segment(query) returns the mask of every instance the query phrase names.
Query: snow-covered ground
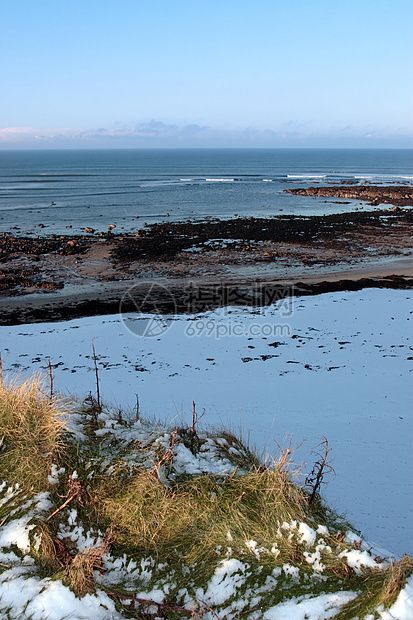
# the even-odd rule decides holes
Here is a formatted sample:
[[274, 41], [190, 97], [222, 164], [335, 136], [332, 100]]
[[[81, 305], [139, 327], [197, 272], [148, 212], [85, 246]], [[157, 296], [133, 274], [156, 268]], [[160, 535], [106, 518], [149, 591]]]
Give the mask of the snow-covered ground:
[[[118, 315], [88, 318], [61, 323], [0, 327], [0, 349], [5, 370], [18, 370], [25, 376], [46, 367], [49, 355], [54, 366], [54, 385], [56, 390], [83, 395], [95, 390], [92, 339], [98, 356], [101, 395], [105, 399], [133, 409], [138, 393], [141, 414], [167, 420], [182, 416], [187, 423], [192, 419], [192, 400], [199, 414], [205, 410], [201, 425], [223, 425], [242, 430], [260, 450], [276, 450], [275, 441], [285, 446], [291, 436], [293, 446], [305, 442], [294, 455], [297, 462], [314, 462], [311, 453], [325, 435], [328, 439], [336, 475], [324, 491], [330, 505], [346, 515], [365, 538], [378, 544], [397, 556], [413, 553], [411, 518], [412, 511], [413, 433], [411, 387], [413, 354], [409, 339], [413, 318], [412, 293], [408, 291], [367, 289], [359, 292], [334, 293], [293, 299], [290, 304], [262, 309], [229, 308], [195, 316], [179, 316], [166, 323], [166, 331], [152, 337], [135, 335], [149, 327], [141, 317], [127, 322]], [[155, 322], [161, 332], [163, 323]]]
[[[229, 528], [226, 537], [228, 545], [216, 547], [216, 569], [195, 585], [192, 571], [175, 556], [175, 562], [163, 563], [150, 554], [143, 557], [129, 556], [122, 548], [120, 557], [105, 547], [105, 535], [83, 520], [75, 507], [68, 506], [60, 513], [57, 540], [70, 543], [71, 551], [77, 553], [72, 566], [81, 555], [102, 548], [102, 571], [93, 571], [97, 590], [77, 597], [63, 578], [63, 570], [52, 578], [39, 576], [36, 564], [39, 560], [38, 552], [44, 531], [35, 528], [54, 508], [49, 490], [28, 498], [18, 485], [9, 487], [4, 481], [0, 486], [0, 505], [8, 514], [0, 529], [0, 615], [11, 620], [83, 620], [90, 617], [99, 620], [114, 620], [128, 617], [114, 604], [115, 592], [127, 594], [124, 604], [128, 606], [132, 597], [136, 597], [151, 618], [160, 618], [159, 612], [178, 599], [182, 617], [235, 620], [242, 613], [251, 620], [325, 620], [336, 616], [344, 605], [359, 596], [361, 592], [348, 589], [346, 581], [339, 581], [333, 590], [326, 582], [331, 574], [326, 565], [336, 556], [337, 568], [343, 562], [354, 574], [365, 580], [368, 569], [379, 571], [389, 569], [389, 561], [376, 555], [381, 553], [350, 530], [338, 547], [333, 522], [328, 526], [311, 521], [312, 527], [304, 521], [292, 520], [281, 522], [268, 548], [247, 537], [244, 541], [245, 548], [235, 552], [241, 559], [235, 557], [232, 547], [240, 544], [233, 539]], [[171, 445], [171, 434], [162, 425], [139, 421], [125, 424], [115, 412], [98, 414], [99, 434], [106, 458], [94, 460], [89, 453], [91, 474], [96, 466], [106, 476], [122, 457], [130, 469], [152, 466]], [[172, 458], [162, 473], [159, 465], [159, 475], [164, 483], [182, 474], [226, 476], [235, 470], [231, 456], [242, 456], [242, 447], [223, 453], [221, 447], [228, 444], [224, 438], [212, 438], [200, 432], [201, 447], [195, 454], [182, 442], [176, 443]], [[410, 620], [413, 616], [413, 576], [410, 576], [394, 602], [387, 610], [382, 603], [374, 606], [374, 618], [381, 620]], [[265, 568], [265, 561], [273, 562], [280, 554], [286, 538], [302, 549], [292, 562], [282, 562], [271, 569]], [[72, 432], [84, 446], [87, 442], [81, 417], [74, 415], [71, 421]], [[48, 480], [52, 486], [67, 477], [68, 471], [53, 464]], [[142, 450], [123, 450], [131, 443], [146, 447]], [[78, 475], [75, 470], [70, 476], [71, 480], [77, 481]], [[364, 620], [373, 620], [373, 614], [363, 615]], [[215, 493], [211, 493], [210, 502], [217, 502]], [[248, 472], [241, 469], [238, 474], [242, 478]]]

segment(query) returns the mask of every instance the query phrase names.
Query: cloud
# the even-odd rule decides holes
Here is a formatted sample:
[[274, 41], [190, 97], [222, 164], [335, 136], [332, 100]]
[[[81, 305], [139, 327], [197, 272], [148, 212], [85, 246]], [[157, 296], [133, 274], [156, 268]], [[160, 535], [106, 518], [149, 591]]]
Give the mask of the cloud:
[[29, 133], [34, 131], [33, 128], [29, 127], [8, 127], [6, 128], [0, 128], [0, 132], [4, 134], [5, 135], [20, 134], [25, 133]]
[[174, 139], [181, 139], [187, 137], [201, 136], [205, 137], [206, 133], [210, 128], [206, 126], [191, 124], [181, 127], [175, 124], [166, 124], [160, 121], [152, 120], [146, 123], [141, 123], [132, 127], [122, 124], [112, 128], [100, 128], [94, 135], [91, 131], [89, 138], [94, 136], [101, 137], [124, 137], [129, 138]]
[[168, 123], [153, 119], [149, 121], [133, 124], [117, 122], [110, 126], [95, 129], [75, 128], [58, 128], [10, 127], [0, 128], [0, 143], [2, 148], [123, 148], [224, 147], [265, 147], [269, 148], [286, 147], [372, 147], [413, 147], [413, 137], [390, 128], [380, 131], [372, 127], [357, 128], [349, 125], [337, 128], [319, 129], [311, 121], [299, 122], [291, 120], [281, 124], [276, 128], [259, 129], [253, 126], [242, 128], [225, 127], [219, 128], [194, 123], [183, 125]]
[[46, 129], [30, 127], [0, 127], [0, 142], [4, 145], [13, 145], [20, 146], [23, 144], [34, 144], [39, 143], [41, 144], [75, 137], [78, 132], [75, 132], [71, 129], [66, 128], [62, 129]]
[[31, 127], [7, 127], [3, 128], [0, 128], [0, 142], [9, 142], [18, 141], [25, 137], [33, 136], [35, 132], [35, 129]]

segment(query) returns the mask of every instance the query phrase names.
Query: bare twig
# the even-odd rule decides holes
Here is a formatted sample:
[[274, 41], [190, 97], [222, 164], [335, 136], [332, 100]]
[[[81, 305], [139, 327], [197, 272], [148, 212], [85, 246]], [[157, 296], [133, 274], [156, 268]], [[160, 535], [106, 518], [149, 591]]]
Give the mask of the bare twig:
[[83, 506], [83, 499], [84, 497], [88, 503], [90, 501], [90, 497], [86, 490], [79, 481], [69, 477], [67, 485], [68, 487], [68, 491], [66, 495], [68, 498], [65, 502], [46, 519], [46, 523], [54, 516], [66, 507], [72, 500], [76, 499], [76, 508], [79, 504]]
[[139, 421], [140, 417], [139, 412], [139, 398], [137, 393], [136, 396], [136, 418], [135, 416], [136, 421]]
[[236, 466], [233, 472], [229, 478], [229, 481], [232, 481], [239, 467], [239, 465], [236, 465]]
[[274, 440], [280, 452], [280, 456], [277, 462], [275, 462], [275, 468], [277, 472], [281, 474], [291, 472], [293, 471], [293, 464], [292, 455], [303, 445], [304, 441], [303, 441], [295, 447], [291, 447], [291, 437], [288, 445], [284, 450], [280, 445], [274, 438]]
[[76, 492], [76, 493], [72, 495], [56, 510], [46, 519], [46, 522], [48, 522], [51, 518], [57, 514], [67, 506], [72, 500], [76, 498], [79, 493], [79, 491]]
[[55, 537], [51, 536], [51, 540], [54, 546], [56, 560], [61, 567], [65, 568], [73, 561], [73, 557], [69, 551], [64, 543]]
[[9, 515], [6, 515], [0, 523], [0, 527], [2, 527], [6, 521], [8, 519]]
[[291, 438], [287, 448], [283, 449], [274, 438], [274, 440], [280, 452], [280, 456], [276, 464], [276, 468], [277, 472], [282, 473], [288, 471], [290, 467], [291, 461], [291, 455], [294, 451], [294, 449], [291, 449]]
[[0, 561], [0, 566], [4, 567], [8, 569], [9, 569], [12, 567], [8, 565], [1, 562]]
[[52, 402], [53, 396], [53, 378], [51, 360], [50, 355], [48, 358], [48, 364], [50, 383], [50, 399]]
[[174, 431], [171, 437], [171, 444], [169, 449], [153, 468], [150, 471], [151, 474], [153, 474], [158, 471], [159, 471], [160, 467], [166, 462], [170, 461], [173, 457], [173, 449], [175, 445], [175, 441], [177, 433], [177, 431]]
[[123, 600], [129, 600], [133, 603], [137, 603], [142, 606], [146, 606], [150, 607], [153, 606], [157, 607], [158, 611], [165, 610], [176, 612], [184, 613], [190, 615], [192, 614], [191, 610], [181, 607], [175, 606], [170, 603], [161, 603], [148, 599], [143, 599], [131, 594], [131, 595], [122, 594], [105, 589], [106, 594], [112, 598]]
[[197, 597], [194, 597], [196, 601], [197, 600], [200, 603], [209, 611], [210, 611], [217, 620], [220, 620], [219, 616], [216, 613], [206, 602], [202, 600]]
[[320, 458], [315, 463], [311, 472], [306, 479], [305, 484], [311, 488], [311, 493], [308, 501], [310, 505], [314, 500], [319, 491], [319, 489], [322, 483], [326, 484], [323, 480], [325, 475], [329, 473], [335, 474], [333, 467], [329, 464], [334, 460], [327, 461], [327, 457], [332, 448], [328, 448], [328, 440], [323, 435], [322, 439], [323, 441], [319, 444], [318, 448], [322, 447], [324, 451], [324, 455], [314, 451], [311, 452]]
[[86, 421], [85, 427], [88, 432], [92, 437], [92, 438], [96, 439], [95, 432], [99, 429], [98, 415], [102, 411], [96, 400], [90, 392], [88, 397], [84, 399], [85, 412], [89, 417]]
[[191, 437], [191, 443], [190, 448], [192, 453], [195, 454], [195, 444], [197, 437], [196, 425], [197, 425], [205, 413], [205, 409], [201, 415], [199, 415], [196, 411], [196, 406], [194, 401], [192, 401], [192, 424], [190, 429]]
[[100, 397], [99, 380], [97, 362], [96, 354], [94, 344], [94, 339], [92, 339], [93, 358], [94, 362], [95, 371], [96, 379], [96, 388], [97, 402], [99, 409], [100, 407]]
[[192, 413], [192, 424], [191, 429], [192, 437], [194, 437], [196, 433], [195, 428], [195, 427], [197, 420], [197, 416], [196, 412], [195, 403], [196, 402], [192, 401], [193, 408]]

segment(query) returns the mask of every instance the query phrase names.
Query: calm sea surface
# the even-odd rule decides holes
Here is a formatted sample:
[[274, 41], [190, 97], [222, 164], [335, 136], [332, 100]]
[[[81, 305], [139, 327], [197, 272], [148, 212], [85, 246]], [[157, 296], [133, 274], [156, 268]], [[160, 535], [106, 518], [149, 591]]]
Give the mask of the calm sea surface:
[[355, 180], [384, 183], [413, 183], [413, 150], [291, 149], [161, 149], [157, 150], [106, 150], [0, 151], [0, 232], [11, 231], [17, 234], [57, 234], [80, 233], [85, 225], [104, 232], [111, 223], [116, 225], [116, 232], [132, 232], [148, 223], [166, 220], [201, 219], [205, 217], [230, 218], [235, 216], [266, 216], [276, 214], [316, 215], [353, 210], [359, 204], [356, 200], [344, 205], [333, 200], [294, 196], [282, 193], [288, 188]]

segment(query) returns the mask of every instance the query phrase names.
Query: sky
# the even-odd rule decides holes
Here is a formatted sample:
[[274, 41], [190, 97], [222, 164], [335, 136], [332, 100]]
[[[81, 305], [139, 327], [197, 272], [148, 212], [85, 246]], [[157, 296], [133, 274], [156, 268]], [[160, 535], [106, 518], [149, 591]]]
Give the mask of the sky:
[[0, 148], [267, 147], [413, 147], [413, 3], [409, 0], [347, 0], [341, 3], [324, 0], [128, 0], [0, 0]]

